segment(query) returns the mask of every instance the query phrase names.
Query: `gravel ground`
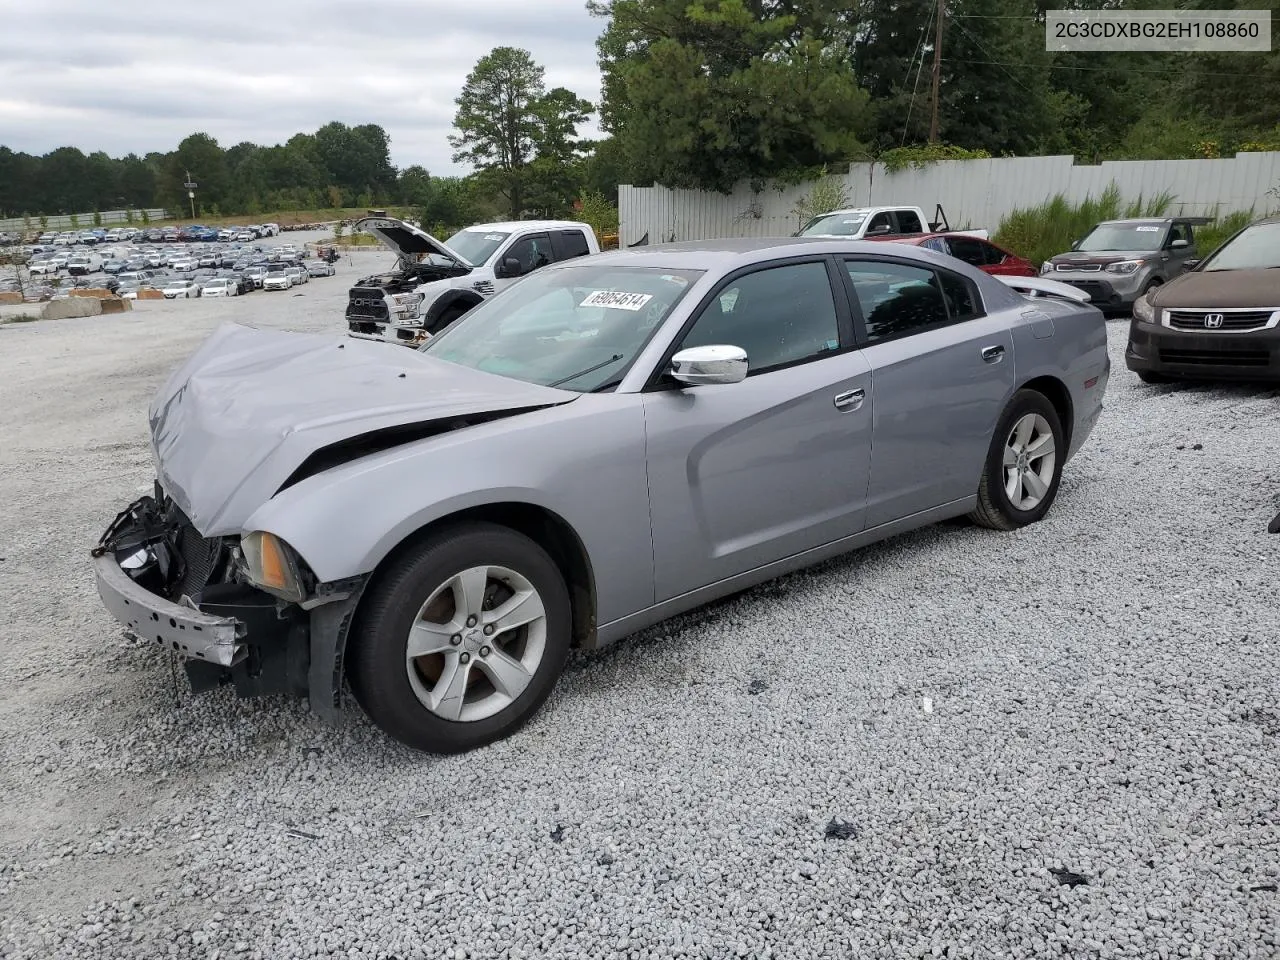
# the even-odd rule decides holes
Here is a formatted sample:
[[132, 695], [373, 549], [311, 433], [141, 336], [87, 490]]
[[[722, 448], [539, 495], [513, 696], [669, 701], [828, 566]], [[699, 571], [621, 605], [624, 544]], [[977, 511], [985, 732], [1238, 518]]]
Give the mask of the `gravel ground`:
[[359, 717], [331, 730], [294, 701], [188, 695], [160, 651], [128, 640], [99, 607], [87, 550], [116, 510], [151, 483], [144, 408], [161, 377], [227, 317], [291, 329], [340, 329], [346, 281], [388, 257], [363, 251], [339, 273], [296, 290], [216, 302], [146, 303], [124, 316], [0, 327], [0, 643], [0, 795], [0, 958], [253, 957], [735, 957], [1276, 958], [1280, 948], [1280, 669], [1275, 559], [1280, 540], [1263, 531], [1280, 504], [1278, 393], [1256, 388], [1147, 388], [1122, 367], [1124, 323], [1111, 324], [1114, 373], [1105, 416], [1084, 452], [1070, 464], [1049, 520], [1011, 535], [950, 524], [915, 533], [744, 594], [574, 661], [545, 710], [519, 736], [471, 755], [438, 759], [400, 749]]

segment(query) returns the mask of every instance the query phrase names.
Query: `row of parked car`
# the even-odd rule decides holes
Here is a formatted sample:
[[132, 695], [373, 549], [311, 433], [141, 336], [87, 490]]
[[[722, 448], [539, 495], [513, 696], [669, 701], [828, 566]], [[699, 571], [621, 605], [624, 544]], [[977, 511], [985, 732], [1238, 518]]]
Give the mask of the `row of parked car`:
[[[34, 238], [34, 243], [50, 246], [91, 246], [130, 241], [151, 243], [236, 241], [247, 242], [279, 235], [281, 231], [280, 224], [269, 223], [219, 228], [200, 225], [137, 228], [137, 227], [96, 228], [67, 231], [44, 231]], [[17, 234], [0, 234], [0, 244], [17, 244], [23, 241]]]
[[33, 247], [27, 267], [33, 278], [59, 277], [59, 286], [104, 287], [122, 298], [134, 299], [143, 288], [159, 289], [169, 300], [206, 296], [234, 296], [258, 290], [286, 290], [317, 277], [332, 276], [335, 271], [330, 260], [313, 258], [309, 250], [290, 244], [269, 248], [259, 245], [214, 245], [206, 243], [148, 247], [142, 246], [117, 247], [106, 259], [93, 252], [69, 252], [63, 248], [45, 249]]

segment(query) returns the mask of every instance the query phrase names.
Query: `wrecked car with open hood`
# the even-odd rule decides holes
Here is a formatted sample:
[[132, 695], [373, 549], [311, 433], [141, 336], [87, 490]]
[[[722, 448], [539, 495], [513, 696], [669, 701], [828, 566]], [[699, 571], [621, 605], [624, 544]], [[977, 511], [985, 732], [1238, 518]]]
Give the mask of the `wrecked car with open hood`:
[[398, 256], [393, 270], [361, 279], [350, 289], [346, 317], [351, 337], [388, 341], [415, 348], [487, 298], [538, 268], [601, 251], [594, 231], [588, 224], [565, 221], [526, 221], [482, 224], [462, 229], [443, 243], [410, 222], [384, 217], [368, 217], [356, 223], [353, 230], [368, 232]]
[[149, 408], [156, 488], [118, 514], [93, 552], [99, 589], [108, 610], [132, 632], [181, 657], [196, 689], [231, 682], [241, 694], [297, 692], [329, 719], [341, 708], [345, 680], [372, 721], [407, 745], [439, 752], [469, 749], [510, 733], [534, 713], [553, 688], [572, 645], [591, 649], [726, 594], [907, 529], [965, 513], [998, 530], [1037, 522], [1053, 503], [1062, 470], [1097, 422], [1109, 373], [1104, 319], [1095, 308], [1065, 297], [1028, 297], [963, 262], [920, 248], [861, 242], [797, 239], [720, 241], [625, 250], [546, 267], [480, 305], [416, 351], [351, 338], [222, 327], [168, 379]]

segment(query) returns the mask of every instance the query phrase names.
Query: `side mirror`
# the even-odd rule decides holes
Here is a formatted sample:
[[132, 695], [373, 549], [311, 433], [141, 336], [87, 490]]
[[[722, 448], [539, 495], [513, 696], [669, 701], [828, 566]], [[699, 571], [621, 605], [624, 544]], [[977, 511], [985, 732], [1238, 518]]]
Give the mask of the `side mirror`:
[[1184, 261], [1184, 265], [1185, 269], [1189, 270], [1193, 269], [1199, 265], [1202, 261], [1199, 259], [1189, 259]]
[[741, 382], [748, 374], [748, 358], [746, 352], [738, 347], [730, 345], [708, 345], [681, 350], [673, 356], [670, 375], [680, 383], [693, 386], [702, 385], [731, 384]]
[[506, 257], [499, 263], [495, 269], [495, 277], [500, 278], [510, 278], [519, 277], [522, 272], [522, 266], [520, 260], [515, 257]]
[[1078, 249], [1080, 243], [1080, 239], [1073, 239], [1070, 244], [1070, 249], [1074, 250]]
[[1171, 249], [1185, 249], [1190, 245], [1187, 240], [1178, 238], [1171, 241], [1170, 246]]
[[880, 235], [884, 235], [891, 232], [891, 228], [888, 224], [883, 224], [878, 226], [870, 228], [866, 231], [866, 236]]

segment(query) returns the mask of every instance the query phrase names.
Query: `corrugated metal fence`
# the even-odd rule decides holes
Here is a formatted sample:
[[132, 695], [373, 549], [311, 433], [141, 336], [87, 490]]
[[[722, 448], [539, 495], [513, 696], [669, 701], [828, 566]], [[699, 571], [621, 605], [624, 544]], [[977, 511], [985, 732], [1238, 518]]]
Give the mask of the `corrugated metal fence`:
[[[1036, 205], [1060, 193], [1078, 203], [1115, 183], [1125, 201], [1167, 192], [1175, 197], [1173, 213], [1210, 215], [1252, 210], [1260, 214], [1280, 207], [1280, 152], [1238, 154], [1232, 159], [1117, 161], [1090, 166], [1076, 165], [1072, 156], [1058, 156], [938, 162], [924, 168], [888, 173], [881, 164], [854, 164], [843, 180], [852, 206], [899, 204], [921, 206], [931, 218], [935, 204], [942, 203], [952, 227], [996, 228], [1002, 218], [1015, 209]], [[700, 191], [622, 185], [619, 198], [620, 238], [624, 246], [648, 237], [650, 243], [723, 237], [784, 236], [794, 233], [800, 224], [793, 208], [812, 188], [812, 184], [753, 192], [743, 183], [729, 195]]]
[[[24, 232], [28, 230], [54, 230], [63, 231], [73, 229], [87, 230], [94, 227], [94, 212], [76, 214], [74, 227], [71, 215], [60, 215], [46, 216], [43, 227], [39, 217], [0, 220], [0, 231], [9, 232]], [[132, 225], [141, 227], [143, 220], [143, 209], [129, 210], [100, 211], [101, 225], [105, 227], [129, 224], [129, 212], [133, 215]], [[165, 219], [168, 215], [166, 210], [159, 208], [145, 210], [148, 220], [153, 222]]]

